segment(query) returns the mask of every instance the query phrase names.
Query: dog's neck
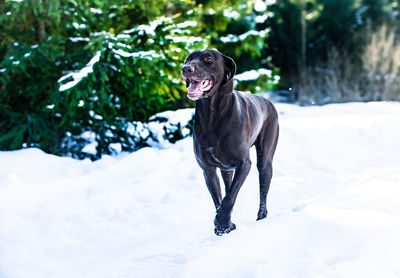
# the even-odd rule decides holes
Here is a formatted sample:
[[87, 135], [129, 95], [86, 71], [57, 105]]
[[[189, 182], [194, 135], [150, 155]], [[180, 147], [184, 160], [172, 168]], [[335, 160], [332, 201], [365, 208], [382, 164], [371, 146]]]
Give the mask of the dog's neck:
[[197, 123], [203, 127], [201, 128], [206, 130], [212, 128], [230, 111], [229, 107], [233, 104], [235, 98], [233, 88], [233, 80], [220, 86], [215, 94], [211, 96], [197, 100], [196, 102], [195, 119]]
[[225, 95], [228, 94], [232, 94], [233, 92], [234, 83], [233, 76], [231, 78], [227, 80], [222, 84], [219, 86], [217, 94]]

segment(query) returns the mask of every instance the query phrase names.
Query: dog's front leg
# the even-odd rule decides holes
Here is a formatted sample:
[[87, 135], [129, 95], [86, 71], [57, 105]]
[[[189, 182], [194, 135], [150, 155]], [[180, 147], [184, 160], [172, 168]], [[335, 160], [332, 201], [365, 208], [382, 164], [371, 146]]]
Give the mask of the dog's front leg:
[[222, 197], [221, 194], [221, 190], [219, 182], [219, 179], [216, 172], [216, 168], [207, 168], [202, 170], [205, 178], [206, 184], [209, 191], [213, 200], [216, 209], [220, 206]]
[[217, 235], [221, 235], [225, 233], [228, 233], [236, 228], [235, 224], [231, 222], [231, 213], [239, 191], [247, 176], [250, 170], [251, 166], [251, 162], [249, 158], [245, 160], [240, 162], [238, 166], [236, 167], [233, 181], [229, 191], [223, 199], [220, 206], [217, 209], [217, 213], [214, 221], [215, 227], [215, 232]]

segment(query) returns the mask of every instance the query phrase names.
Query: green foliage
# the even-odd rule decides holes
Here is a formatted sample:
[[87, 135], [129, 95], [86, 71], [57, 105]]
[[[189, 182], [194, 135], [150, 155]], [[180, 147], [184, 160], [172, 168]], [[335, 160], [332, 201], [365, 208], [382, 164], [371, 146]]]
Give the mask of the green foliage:
[[235, 61], [237, 65], [237, 75], [249, 71], [259, 69], [264, 72], [253, 79], [247, 79], [237, 78], [237, 83], [236, 90], [249, 91], [253, 93], [261, 93], [267, 90], [274, 89], [278, 83], [277, 75], [278, 71], [276, 67], [273, 71], [267, 71], [263, 68], [271, 68], [267, 61], [267, 57], [263, 51], [267, 48], [266, 39], [269, 33], [269, 28], [263, 25], [257, 24], [256, 18], [258, 14], [254, 9], [253, 5], [241, 5], [236, 10], [230, 9], [223, 11], [228, 21], [225, 28], [217, 33], [211, 40], [210, 45], [216, 48], [226, 55], [232, 57]]
[[297, 76], [298, 72], [301, 54], [301, 7], [297, 2], [289, 0], [278, 1], [267, 9], [273, 16], [268, 17], [262, 25], [266, 27], [269, 26], [270, 30], [269, 36], [266, 41], [268, 44], [267, 55], [271, 55], [273, 64], [281, 68], [281, 73], [285, 76]]
[[20, 148], [24, 142], [28, 146], [32, 146], [39, 142], [42, 142], [41, 147], [49, 151], [55, 152], [56, 144], [54, 144], [62, 135], [58, 133], [57, 124], [57, 120], [54, 114], [46, 108], [53, 102], [54, 97], [53, 93], [57, 86], [56, 81], [61, 73], [59, 69], [49, 70], [48, 65], [56, 63], [62, 54], [62, 48], [48, 40], [39, 47], [37, 45], [31, 46], [23, 44], [15, 43], [7, 54], [5, 58], [0, 64], [2, 71], [0, 82], [1, 109], [0, 146], [3, 149], [13, 149]]
[[[73, 136], [77, 136], [87, 130], [96, 133], [96, 139], [99, 143], [97, 149], [98, 156], [104, 153], [110, 153], [110, 144], [120, 143], [124, 151], [132, 150], [138, 147], [131, 143], [133, 139], [129, 133], [123, 130], [128, 121], [147, 121], [150, 116], [160, 111], [175, 108], [175, 100], [184, 96], [185, 92], [184, 84], [177, 78], [180, 74], [180, 65], [189, 52], [189, 48], [196, 48], [204, 45], [200, 38], [189, 36], [189, 26], [174, 23], [168, 18], [153, 21], [150, 25], [142, 25], [115, 36], [110, 33], [103, 33], [89, 43], [89, 47], [95, 45], [102, 45], [91, 63], [82, 69], [79, 74], [68, 74], [60, 80], [60, 97], [55, 105], [55, 111], [61, 115], [61, 121], [63, 125], [69, 125], [67, 128]], [[185, 31], [179, 26], [185, 26]], [[70, 89], [69, 84], [74, 85]], [[79, 126], [75, 126], [78, 121]], [[88, 71], [87, 75], [83, 74]], [[84, 75], [82, 79], [80, 75]]]
[[[140, 136], [138, 121], [148, 121], [151, 116], [161, 111], [194, 106], [186, 97], [186, 90], [180, 76], [180, 68], [186, 55], [195, 48], [216, 48], [236, 61], [238, 72], [236, 88], [257, 93], [279, 86], [289, 88], [298, 93], [307, 85], [327, 84], [308, 78], [313, 72], [331, 73], [333, 69], [329, 53], [334, 49], [341, 53], [351, 53], [352, 57], [347, 60], [361, 69], [365, 63], [364, 49], [368, 42], [368, 32], [378, 30], [380, 24], [397, 27], [400, 5], [399, 0], [279, 0], [263, 9], [260, 1], [229, 0], [225, 1], [209, 0], [40, 0], [8, 1], [0, 1], [0, 150], [6, 150], [34, 146], [55, 154], [97, 159], [103, 154], [111, 154], [116, 144], [128, 151], [147, 145], [147, 138], [153, 138], [151, 133], [145, 138]], [[184, 126], [165, 131], [165, 137], [173, 141], [184, 136], [181, 131]], [[94, 140], [97, 144], [95, 153], [85, 152], [85, 146]], [[346, 70], [342, 70], [344, 78], [335, 78], [355, 85]], [[393, 45], [397, 45], [398, 34], [394, 38]], [[350, 62], [336, 65], [343, 67]]]
[[[34, 146], [55, 154], [97, 159], [103, 154], [112, 154], [114, 144], [119, 144], [122, 150], [134, 150], [147, 142], [131, 129], [138, 127], [131, 122], [147, 121], [151, 115], [164, 110], [190, 106], [194, 103], [187, 101], [185, 85], [180, 79], [180, 66], [190, 51], [196, 48], [215, 47], [236, 59], [242, 71], [261, 66], [261, 63], [247, 64], [249, 58], [260, 57], [267, 32], [260, 29], [254, 34], [248, 31], [255, 29], [252, 4], [241, 0], [232, 0], [221, 2], [216, 0], [202, 1], [183, 0], [172, 2], [164, 0], [137, 0], [133, 1], [117, 0], [26, 0], [24, 1], [0, 1], [0, 150]], [[165, 131], [165, 136], [173, 141], [183, 136], [180, 131], [183, 127]], [[240, 88], [270, 86], [270, 80], [264, 77], [264, 82], [244, 85]], [[83, 147], [94, 139], [96, 143], [96, 153], [87, 153]], [[237, 36], [238, 40], [226, 43], [218, 37]], [[237, 28], [241, 23], [245, 28]]]

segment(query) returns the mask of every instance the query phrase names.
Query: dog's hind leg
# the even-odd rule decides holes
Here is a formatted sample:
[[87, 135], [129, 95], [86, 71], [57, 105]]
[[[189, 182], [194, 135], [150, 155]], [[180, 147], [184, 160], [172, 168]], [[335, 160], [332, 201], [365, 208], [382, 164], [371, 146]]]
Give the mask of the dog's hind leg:
[[257, 167], [259, 172], [260, 194], [260, 204], [258, 213], [257, 220], [265, 219], [267, 215], [267, 196], [269, 189], [273, 171], [272, 168], [272, 162], [276, 147], [278, 138], [279, 128], [277, 121], [272, 123], [268, 123], [268, 125], [264, 127], [256, 141], [255, 145], [257, 153]]

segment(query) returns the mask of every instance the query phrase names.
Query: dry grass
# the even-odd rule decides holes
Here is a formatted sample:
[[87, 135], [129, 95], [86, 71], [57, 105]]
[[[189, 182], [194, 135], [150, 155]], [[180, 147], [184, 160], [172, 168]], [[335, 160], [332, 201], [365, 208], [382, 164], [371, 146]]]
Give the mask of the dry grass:
[[303, 105], [315, 104], [320, 105], [335, 102], [362, 101], [362, 90], [363, 92], [362, 83], [363, 75], [359, 68], [359, 64], [348, 54], [335, 49], [330, 49], [326, 63], [323, 66], [310, 68], [304, 71], [301, 79], [299, 91], [299, 102]]
[[362, 58], [363, 65], [366, 71], [370, 86], [368, 94], [368, 97], [374, 100], [400, 100], [400, 85], [399, 81], [400, 73], [400, 43], [395, 41], [395, 29], [389, 29], [385, 26], [382, 26], [377, 32], [373, 33], [368, 44], [366, 46]]
[[355, 57], [345, 52], [340, 52], [335, 49], [331, 49], [328, 53], [327, 61], [322, 66], [310, 68], [303, 71], [299, 84], [299, 103], [303, 105], [318, 104], [323, 104], [335, 102], [362, 101], [391, 100], [400, 100], [400, 43], [395, 41], [395, 31], [384, 26], [374, 33], [372, 33], [368, 39], [361, 57]]

